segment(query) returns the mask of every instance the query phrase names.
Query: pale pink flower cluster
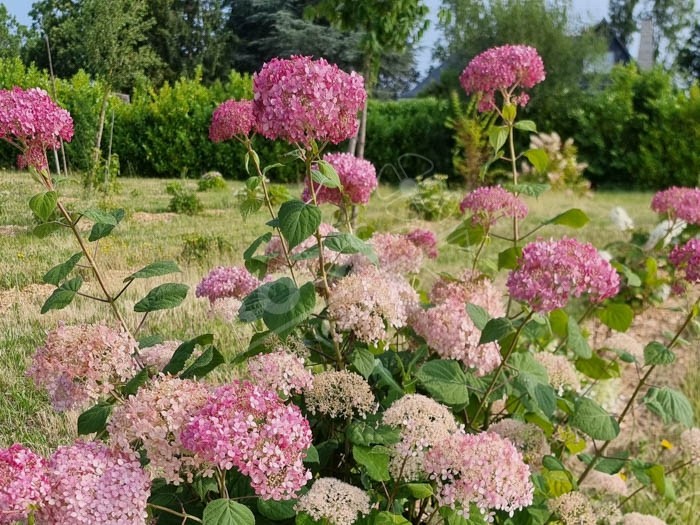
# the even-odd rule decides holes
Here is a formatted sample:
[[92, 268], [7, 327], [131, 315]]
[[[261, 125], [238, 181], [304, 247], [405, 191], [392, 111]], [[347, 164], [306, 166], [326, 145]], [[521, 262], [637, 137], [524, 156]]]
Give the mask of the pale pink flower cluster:
[[551, 454], [551, 450], [549, 444], [545, 435], [541, 428], [534, 424], [530, 423], [526, 423], [516, 419], [503, 419], [489, 426], [488, 431], [496, 433], [512, 442], [522, 455], [525, 462], [534, 467], [540, 467], [544, 456]]
[[401, 441], [392, 446], [392, 456], [389, 468], [393, 479], [405, 481], [417, 480], [423, 478], [426, 472], [424, 467], [425, 455], [428, 450], [460, 429], [453, 415], [447, 407], [438, 403], [432, 399], [420, 394], [407, 394], [395, 401], [385, 412], [383, 416], [383, 424], [400, 429]]
[[253, 101], [249, 100], [236, 101], [232, 99], [224, 102], [215, 109], [212, 116], [212, 121], [209, 130], [209, 136], [210, 140], [216, 143], [226, 141], [238, 136], [248, 136], [253, 128], [255, 123], [253, 112]]
[[38, 513], [38, 522], [55, 525], [93, 525], [98, 524], [143, 525], [147, 518], [146, 505], [150, 492], [150, 481], [135, 455], [112, 449], [100, 442], [85, 442], [79, 441], [72, 445], [58, 448], [49, 460], [48, 477], [50, 487], [48, 496]]
[[160, 371], [169, 363], [175, 351], [182, 343], [181, 341], [171, 340], [147, 347], [139, 350], [139, 354], [142, 361], [146, 366], [150, 366]]
[[[423, 261], [424, 252], [422, 248], [410, 240], [406, 234], [380, 233], [376, 233], [367, 241], [373, 248], [379, 260], [379, 265], [384, 271], [401, 274], [414, 274], [420, 271]], [[362, 261], [358, 261], [358, 265], [369, 265], [368, 259], [362, 257]], [[356, 257], [355, 260], [361, 259]]]
[[425, 229], [417, 228], [406, 234], [406, 238], [412, 243], [417, 246], [423, 251], [424, 255], [431, 259], [434, 259], [438, 257], [437, 239], [435, 235], [432, 231]]
[[546, 369], [550, 383], [553, 388], [561, 393], [566, 389], [570, 389], [577, 392], [580, 388], [580, 381], [571, 363], [565, 356], [553, 354], [545, 351], [534, 354], [534, 358]]
[[305, 392], [306, 405], [310, 413], [314, 414], [319, 413], [332, 418], [342, 418], [349, 419], [355, 416], [363, 418], [368, 414], [375, 412], [377, 405], [374, 395], [368, 382], [361, 375], [344, 370], [336, 371], [332, 369], [313, 376], [313, 386]]
[[700, 238], [691, 238], [685, 245], [678, 245], [673, 248], [669, 256], [670, 262], [675, 266], [677, 271], [681, 271], [685, 280], [691, 283], [700, 283]]
[[0, 449], [0, 525], [11, 525], [12, 523], [25, 520], [33, 508], [37, 508], [44, 500], [48, 491], [48, 481], [46, 473], [46, 462], [43, 458], [21, 444], [14, 444], [7, 449]]
[[503, 218], [515, 218], [522, 221], [527, 215], [528, 209], [524, 202], [512, 193], [499, 186], [491, 186], [489, 187], [481, 187], [474, 190], [466, 195], [460, 204], [460, 209], [463, 214], [468, 210], [471, 214], [472, 223], [481, 225], [487, 230]]
[[132, 356], [137, 349], [137, 343], [127, 332], [114, 329], [103, 324], [68, 326], [61, 323], [57, 328], [48, 333], [45, 345], [37, 350], [27, 374], [37, 385], [46, 388], [54, 408], [59, 411], [82, 407], [90, 400], [94, 401], [102, 396], [111, 393], [115, 386], [128, 380], [137, 372], [138, 367]]
[[[328, 187], [313, 183], [317, 203], [328, 203], [340, 206], [345, 198], [352, 204], [368, 204], [372, 193], [378, 186], [375, 167], [371, 162], [357, 157], [349, 153], [328, 153], [323, 158], [336, 170], [341, 183], [342, 189]], [[309, 203], [312, 199], [311, 185], [307, 177], [301, 199]]]
[[303, 358], [285, 350], [277, 350], [270, 353], [263, 353], [249, 359], [247, 363], [249, 375], [254, 382], [263, 387], [273, 389], [287, 397], [293, 394], [301, 394], [313, 385], [313, 375], [305, 367]]
[[48, 168], [46, 149], [56, 150], [60, 145], [60, 140], [71, 141], [73, 134], [73, 121], [69, 112], [53, 102], [46, 91], [39, 88], [33, 88], [25, 90], [15, 86], [12, 90], [0, 90], [0, 138], [18, 147], [22, 152], [18, 158], [18, 164], [20, 168], [33, 167], [38, 170], [44, 170]]
[[624, 515], [623, 518], [622, 525], [666, 525], [666, 522], [655, 516], [651, 515], [643, 514], [637, 512], [633, 512]]
[[358, 128], [357, 112], [364, 106], [366, 95], [363, 78], [355, 72], [348, 74], [323, 59], [314, 60], [310, 57], [293, 56], [289, 59], [275, 58], [263, 65], [260, 71], [253, 75], [254, 109], [257, 131], [268, 139], [279, 139], [308, 146], [313, 140], [336, 144], [354, 135]]
[[312, 435], [309, 424], [295, 405], [285, 405], [274, 391], [254, 385], [250, 381], [237, 381], [214, 390], [204, 405], [191, 419], [182, 432], [180, 438], [183, 446], [196, 453], [196, 458], [216, 465], [223, 470], [229, 470], [235, 467], [243, 474], [250, 478], [251, 486], [259, 497], [266, 499], [282, 500], [291, 498], [312, 476], [303, 464], [306, 451], [312, 444]]
[[112, 445], [127, 451], [137, 442], [146, 453], [149, 462], [146, 468], [152, 479], [161, 478], [176, 485], [185, 480], [192, 482], [192, 471], [198, 469], [200, 465], [183, 449], [179, 435], [191, 416], [203, 406], [209, 395], [209, 389], [201, 382], [160, 375], [139, 389], [135, 395], [128, 398], [114, 409], [107, 427]]
[[617, 294], [620, 287], [620, 277], [610, 263], [601, 257], [597, 250], [591, 244], [564, 237], [560, 240], [538, 241], [526, 245], [523, 249], [518, 268], [510, 272], [507, 281], [507, 287], [513, 299], [527, 303], [537, 313], [546, 313], [565, 306], [571, 297], [579, 297], [587, 293], [591, 302], [598, 303]]
[[496, 369], [502, 361], [498, 344], [494, 342], [480, 345], [481, 331], [476, 327], [466, 311], [465, 303], [472, 303], [486, 309], [491, 317], [503, 317], [505, 311], [501, 297], [489, 280], [478, 278], [470, 272], [464, 272], [462, 281], [452, 281], [440, 280], [434, 286], [431, 292], [431, 299], [438, 304], [425, 310], [415, 309], [411, 317], [410, 324], [417, 334], [425, 339], [429, 347], [443, 358], [459, 360], [467, 367], [473, 369], [477, 375], [482, 376]]
[[220, 299], [229, 298], [243, 299], [263, 283], [255, 277], [246, 269], [242, 267], [235, 266], [233, 267], [216, 267], [196, 286], [196, 297], [207, 297], [212, 304]]
[[441, 505], [446, 505], [457, 509], [468, 519], [470, 504], [474, 504], [490, 522], [495, 510], [501, 510], [508, 513], [512, 516], [515, 511], [531, 505], [533, 500], [534, 488], [530, 480], [530, 469], [524, 462], [520, 453], [510, 441], [493, 432], [484, 432], [477, 434], [466, 434], [460, 432], [435, 445], [426, 453], [425, 468], [437, 485], [437, 497]]
[[627, 496], [627, 485], [621, 476], [613, 474], [609, 474], [595, 470], [592, 470], [580, 485], [581, 490], [593, 492], [597, 492], [603, 495], [620, 496]]
[[680, 448], [687, 457], [696, 465], [700, 465], [700, 428], [696, 428], [695, 427], [683, 431], [680, 436]]
[[562, 495], [548, 501], [549, 508], [554, 514], [558, 515], [563, 525], [596, 525], [598, 521], [597, 516], [590, 499], [580, 492], [574, 491]]
[[684, 221], [689, 224], [700, 224], [700, 189], [696, 188], [680, 187], [672, 187], [656, 193], [653, 198], [651, 204], [652, 210], [658, 213], [667, 215], [669, 219], [673, 221], [679, 219]]
[[353, 525], [357, 519], [358, 514], [365, 515], [370, 513], [370, 499], [367, 493], [359, 488], [334, 478], [324, 477], [316, 480], [308, 492], [300, 497], [295, 507], [296, 511], [308, 513], [314, 520], [333, 525]]
[[[460, 76], [460, 83], [468, 94], [476, 93], [479, 98], [478, 110], [482, 112], [490, 111], [496, 108], [495, 92], [499, 92], [512, 103], [525, 106], [529, 100], [529, 95], [522, 90], [531, 88], [545, 79], [545, 73], [543, 61], [535, 48], [523, 45], [506, 45], [489, 49], [473, 58]], [[514, 95], [516, 89], [521, 90]]]
[[418, 296], [414, 289], [399, 275], [369, 266], [353, 272], [333, 285], [328, 300], [328, 312], [335, 321], [336, 331], [351, 331], [358, 340], [368, 343], [374, 343], [384, 340], [388, 337], [388, 328], [398, 329], [406, 326], [410, 313], [416, 308]]

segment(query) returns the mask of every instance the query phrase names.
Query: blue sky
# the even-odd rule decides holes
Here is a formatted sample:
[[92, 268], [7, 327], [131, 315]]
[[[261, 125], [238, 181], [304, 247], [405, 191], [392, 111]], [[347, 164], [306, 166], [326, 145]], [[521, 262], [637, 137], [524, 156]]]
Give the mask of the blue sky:
[[[436, 29], [436, 22], [437, 12], [442, 0], [425, 0], [430, 8], [431, 25], [424, 36], [418, 56], [418, 62], [419, 70], [423, 73], [427, 72], [431, 65], [431, 55], [433, 46], [440, 37], [439, 33]], [[573, 11], [575, 16], [581, 19], [582, 22], [596, 22], [603, 18], [607, 15], [608, 4], [608, 0], [573, 0]], [[2, 0], [0, 2], [7, 7], [8, 11], [22, 23], [28, 26], [31, 22], [28, 13], [34, 0]]]

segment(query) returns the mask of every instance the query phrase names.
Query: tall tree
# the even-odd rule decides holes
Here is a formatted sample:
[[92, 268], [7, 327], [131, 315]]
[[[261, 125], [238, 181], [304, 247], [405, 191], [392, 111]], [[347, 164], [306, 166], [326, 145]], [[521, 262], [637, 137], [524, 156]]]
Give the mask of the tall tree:
[[66, 25], [71, 20], [75, 19], [78, 15], [81, 0], [38, 0], [32, 4], [29, 14], [33, 21], [32, 25], [33, 33], [31, 38], [27, 45], [26, 55], [27, 61], [34, 62], [40, 69], [49, 69], [49, 61], [46, 40], [50, 43], [53, 60], [53, 67], [57, 76], [66, 78], [75, 74], [81, 67], [81, 55], [74, 53], [74, 45], [81, 37], [70, 32], [74, 29]]
[[21, 53], [24, 44], [28, 36], [28, 29], [17, 21], [15, 17], [9, 14], [5, 5], [0, 4], [0, 58], [6, 58], [19, 57]]
[[149, 0], [148, 9], [155, 22], [147, 34], [149, 43], [161, 60], [163, 66], [151, 72], [157, 82], [164, 80], [173, 81], [182, 76], [193, 76], [197, 67], [202, 66], [203, 80], [206, 82], [225, 78], [233, 64], [231, 49], [236, 37], [225, 28], [229, 12], [224, 6], [225, 0]]
[[626, 46], [630, 45], [633, 35], [637, 30], [637, 22], [634, 15], [634, 11], [639, 1], [640, 0], [610, 0], [608, 14], [610, 26], [614, 33]]
[[678, 57], [677, 64], [680, 69], [692, 79], [696, 81], [700, 81], [700, 22], [696, 22], [688, 39], [679, 52]]
[[[402, 53], [416, 44], [427, 27], [428, 6], [421, 0], [383, 1], [369, 0], [320, 0], [307, 10], [312, 16], [323, 17], [342, 30], [361, 32], [360, 48], [362, 57], [362, 69], [368, 94], [371, 93], [378, 80], [382, 56], [388, 53]], [[367, 111], [367, 104], [365, 104], [357, 141], [357, 149], [355, 153], [355, 140], [351, 141], [350, 150], [362, 159], [364, 152]]]

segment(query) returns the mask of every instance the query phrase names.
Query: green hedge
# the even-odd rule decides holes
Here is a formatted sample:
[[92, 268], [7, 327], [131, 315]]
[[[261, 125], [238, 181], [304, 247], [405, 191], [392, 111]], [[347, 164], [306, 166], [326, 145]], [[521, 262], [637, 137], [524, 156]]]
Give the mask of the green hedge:
[[[642, 73], [631, 66], [615, 68], [602, 86], [592, 88], [553, 119], [562, 138], [573, 136], [579, 149], [579, 159], [590, 164], [586, 174], [596, 185], [654, 189], [675, 185], [696, 186], [700, 172], [700, 90], [697, 86], [685, 92], [674, 89], [671, 76], [658, 69]], [[129, 104], [114, 96], [110, 101], [103, 143], [105, 152], [109, 140], [112, 111], [114, 116], [113, 152], [119, 156], [122, 175], [173, 177], [180, 176], [198, 177], [213, 169], [232, 179], [243, 179], [243, 147], [234, 141], [216, 145], [208, 140], [208, 129], [214, 108], [228, 98], [251, 98], [251, 77], [232, 72], [226, 82], [204, 86], [200, 75], [155, 89], [146, 86], [137, 88]], [[452, 162], [453, 137], [445, 122], [451, 111], [448, 101], [430, 98], [393, 101], [370, 101], [365, 156], [374, 163], [382, 181], [389, 183], [441, 172], [455, 178]], [[56, 80], [57, 101], [70, 111], [75, 123], [75, 137], [65, 150], [73, 170], [85, 170], [89, 167], [97, 123], [101, 86], [81, 72], [69, 80]], [[24, 66], [19, 59], [0, 60], [0, 88], [39, 86], [51, 92], [51, 84], [46, 73]], [[264, 163], [271, 163], [281, 158], [291, 147], [259, 138], [256, 146]], [[288, 161], [286, 166], [269, 173], [275, 181], [295, 181], [300, 176], [294, 162]], [[0, 142], [0, 166], [11, 167], [15, 163], [16, 151]]]

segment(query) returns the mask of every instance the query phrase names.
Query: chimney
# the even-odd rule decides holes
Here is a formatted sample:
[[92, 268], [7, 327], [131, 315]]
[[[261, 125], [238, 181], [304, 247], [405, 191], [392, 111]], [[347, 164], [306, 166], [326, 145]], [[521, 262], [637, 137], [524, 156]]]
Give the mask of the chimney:
[[641, 20], [640, 36], [640, 40], [637, 60], [640, 70], [645, 71], [650, 70], [654, 64], [654, 45], [653, 22], [652, 18], [646, 18]]

